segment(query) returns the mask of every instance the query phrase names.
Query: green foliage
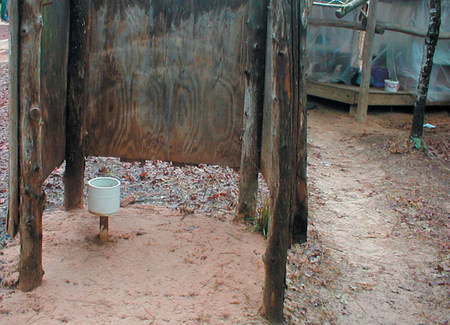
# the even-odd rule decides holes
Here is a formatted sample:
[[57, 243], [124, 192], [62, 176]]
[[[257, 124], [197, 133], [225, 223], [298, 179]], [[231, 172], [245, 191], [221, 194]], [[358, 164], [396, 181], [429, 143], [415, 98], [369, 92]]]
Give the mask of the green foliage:
[[412, 144], [414, 145], [415, 149], [420, 150], [426, 150], [427, 148], [427, 146], [425, 142], [422, 137], [414, 136], [412, 136], [411, 139]]
[[259, 232], [261, 232], [266, 239], [268, 234], [269, 220], [269, 205], [268, 200], [259, 210], [257, 213], [256, 217], [252, 219], [253, 226], [253, 230]]

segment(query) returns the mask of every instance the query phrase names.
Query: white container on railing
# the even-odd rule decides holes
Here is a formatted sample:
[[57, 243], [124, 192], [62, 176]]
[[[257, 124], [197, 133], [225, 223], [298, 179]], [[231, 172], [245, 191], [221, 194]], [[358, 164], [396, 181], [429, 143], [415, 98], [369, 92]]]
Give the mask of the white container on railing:
[[120, 181], [114, 178], [110, 177], [100, 177], [92, 179], [88, 182], [88, 208], [91, 213], [102, 216], [108, 216], [115, 213], [119, 211], [120, 207]]
[[394, 93], [398, 91], [399, 89], [399, 81], [389, 80], [390, 79], [385, 79], [384, 82], [385, 82], [385, 86], [384, 90], [388, 92], [394, 92]]

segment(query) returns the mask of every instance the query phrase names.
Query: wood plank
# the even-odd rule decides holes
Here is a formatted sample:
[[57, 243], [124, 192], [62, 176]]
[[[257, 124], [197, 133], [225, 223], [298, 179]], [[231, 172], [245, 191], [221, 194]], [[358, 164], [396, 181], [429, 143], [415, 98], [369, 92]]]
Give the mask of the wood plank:
[[296, 177], [294, 167], [296, 158], [295, 153], [294, 138], [295, 112], [297, 108], [294, 104], [293, 58], [292, 23], [293, 17], [291, 0], [271, 0], [268, 12], [268, 20], [265, 91], [262, 145], [262, 171], [268, 185], [270, 193], [270, 204], [269, 231], [266, 252], [263, 258], [266, 270], [263, 305], [265, 316], [271, 323], [281, 324], [283, 319], [283, 305], [284, 301], [287, 253], [291, 237], [289, 232], [292, 213], [293, 189], [293, 181]]
[[19, 288], [23, 291], [30, 291], [40, 285], [43, 276], [42, 259], [42, 215], [45, 205], [46, 197], [42, 188], [43, 180], [41, 176], [43, 167], [42, 134], [43, 118], [40, 103], [41, 88], [40, 84], [41, 51], [42, 15], [42, 2], [38, 0], [23, 0], [20, 4], [20, 32], [19, 68], [20, 146], [20, 174], [21, 178], [20, 187], [20, 239]]
[[43, 23], [41, 45], [41, 67], [40, 71], [41, 93], [41, 100], [42, 118], [43, 122], [41, 139], [45, 157], [42, 161], [43, 164], [40, 176], [44, 179], [58, 166], [63, 162], [65, 157], [67, 82], [68, 51], [69, 43], [69, 23], [70, 5], [68, 1], [62, 0], [48, 1], [43, 8], [42, 15]]
[[137, 160], [156, 159], [185, 163], [213, 163], [239, 167], [241, 158], [241, 142], [245, 83], [244, 74], [247, 52], [245, 26], [248, 14], [248, 0], [214, 0], [210, 1], [162, 0], [112, 3], [106, 0], [92, 2], [85, 0], [89, 5], [89, 74], [84, 87], [88, 93], [85, 129], [88, 133], [86, 139], [86, 151], [87, 155], [114, 156]]
[[261, 129], [264, 100], [264, 73], [267, 26], [267, 5], [266, 1], [256, 0], [249, 0], [249, 15], [247, 23], [248, 29], [247, 53], [246, 80], [244, 106], [244, 112], [241, 161], [239, 189], [239, 198], [237, 219], [250, 218], [254, 217], [256, 213], [256, 207], [258, 187], [258, 175], [260, 164]]
[[19, 5], [18, 1], [11, 1], [8, 3], [9, 19], [10, 45], [9, 68], [9, 79], [10, 77], [9, 92], [10, 97], [9, 100], [9, 185], [8, 212], [7, 229], [9, 234], [13, 237], [17, 234], [18, 230], [20, 217], [19, 212], [19, 187], [20, 171], [19, 167], [20, 163], [19, 156], [19, 84], [18, 80], [19, 78], [19, 45], [20, 41], [19, 30]]
[[414, 101], [414, 96], [408, 92], [403, 92], [391, 93], [384, 91], [379, 92], [379, 91], [374, 92], [370, 91], [368, 98], [368, 105], [379, 106], [406, 106], [413, 105]]
[[[309, 80], [307, 83], [307, 94], [310, 95], [337, 101], [349, 104], [356, 104], [358, 95], [359, 87], [350, 85], [318, 82]], [[395, 93], [387, 92], [382, 88], [369, 87], [368, 106], [413, 106], [415, 99], [414, 94], [406, 90], [400, 90]], [[428, 101], [426, 106], [450, 106], [450, 101], [432, 102]]]
[[311, 81], [307, 81], [307, 94], [310, 95], [337, 101], [349, 104], [353, 104], [357, 103], [358, 89], [343, 87], [338, 84], [334, 84]]

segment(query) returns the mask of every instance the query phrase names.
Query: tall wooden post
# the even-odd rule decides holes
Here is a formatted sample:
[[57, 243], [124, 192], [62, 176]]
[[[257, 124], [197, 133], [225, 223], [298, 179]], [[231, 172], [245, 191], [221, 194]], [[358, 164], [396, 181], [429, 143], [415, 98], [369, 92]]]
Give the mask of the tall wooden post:
[[306, 81], [306, 39], [309, 7], [307, 5], [307, 1], [292, 1], [293, 8], [292, 12], [293, 16], [292, 25], [292, 29], [293, 69], [292, 76], [294, 95], [294, 121], [297, 121], [294, 125], [294, 147], [295, 153], [294, 158], [294, 162], [296, 177], [293, 178], [293, 198], [294, 196], [292, 219], [290, 225], [291, 243], [295, 243], [306, 242], [307, 238], [308, 214], [307, 170], [307, 112], [306, 108], [307, 104]]
[[82, 116], [87, 101], [84, 81], [87, 77], [89, 72], [86, 68], [87, 34], [86, 30], [88, 21], [86, 15], [88, 11], [83, 7], [87, 4], [80, 0], [75, 0], [70, 2], [70, 12], [71, 16], [70, 27], [69, 71], [68, 96], [66, 131], [66, 167], [64, 177], [64, 205], [67, 210], [83, 207], [84, 172], [85, 168], [85, 154], [83, 145]]
[[249, 17], [247, 22], [249, 39], [247, 43], [248, 51], [247, 56], [246, 81], [244, 105], [244, 113], [240, 175], [239, 191], [238, 218], [255, 217], [258, 186], [258, 174], [260, 166], [261, 127], [264, 98], [264, 75], [267, 23], [267, 6], [266, 1], [256, 0], [250, 0], [249, 5]]
[[292, 209], [294, 197], [293, 181], [296, 177], [295, 168], [295, 121], [297, 107], [295, 106], [293, 62], [295, 58], [293, 47], [293, 17], [293, 4], [298, 0], [271, 0], [268, 13], [268, 28], [264, 109], [262, 137], [262, 171], [267, 181], [270, 193], [270, 218], [266, 252], [264, 256], [265, 269], [266, 273], [265, 280], [263, 305], [266, 318], [273, 324], [281, 324], [283, 319], [283, 308], [285, 287], [287, 252], [290, 242], [290, 226], [292, 218]]
[[370, 85], [371, 74], [372, 60], [372, 52], [374, 35], [376, 23], [378, 0], [371, 0], [369, 6], [368, 11], [367, 26], [365, 34], [363, 46], [362, 61], [362, 68], [359, 93], [358, 98], [358, 104], [357, 108], [356, 117], [359, 122], [365, 122], [367, 114], [368, 108], [368, 100]]
[[43, 276], [42, 259], [42, 216], [46, 200], [45, 194], [42, 189], [43, 181], [41, 174], [42, 170], [42, 128], [43, 122], [40, 104], [40, 64], [42, 20], [42, 1], [36, 0], [24, 0], [18, 5], [21, 9], [19, 27], [20, 25], [19, 78], [19, 91], [20, 127], [21, 131], [20, 138], [20, 173], [21, 177], [20, 186], [20, 239], [21, 245], [19, 271], [19, 286], [22, 291], [30, 291], [40, 285]]

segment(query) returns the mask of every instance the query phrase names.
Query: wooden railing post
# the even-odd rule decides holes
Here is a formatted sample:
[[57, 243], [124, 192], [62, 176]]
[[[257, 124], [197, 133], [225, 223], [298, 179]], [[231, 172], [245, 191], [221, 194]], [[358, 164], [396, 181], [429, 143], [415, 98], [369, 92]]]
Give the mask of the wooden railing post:
[[372, 58], [372, 52], [375, 28], [376, 26], [376, 20], [378, 0], [371, 0], [370, 2], [368, 15], [367, 22], [367, 26], [364, 38], [362, 58], [362, 68], [360, 84], [360, 88], [358, 96], [358, 104], [357, 108], [356, 117], [359, 122], [365, 122], [367, 114], [368, 108], [368, 102], [370, 83], [371, 76]]

